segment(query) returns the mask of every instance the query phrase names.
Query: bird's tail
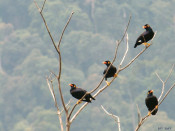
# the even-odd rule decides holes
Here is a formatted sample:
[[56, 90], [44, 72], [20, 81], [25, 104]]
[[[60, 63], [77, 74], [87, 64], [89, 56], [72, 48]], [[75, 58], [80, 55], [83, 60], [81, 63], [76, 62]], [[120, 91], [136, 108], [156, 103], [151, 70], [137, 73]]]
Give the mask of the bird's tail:
[[94, 96], [93, 98], [91, 94], [88, 94], [85, 98], [84, 102], [85, 101], [88, 102], [92, 103], [91, 102], [90, 98], [94, 100], [95, 100]]
[[91, 97], [94, 101], [96, 99], [90, 95], [90, 99]]
[[134, 47], [135, 49], [137, 46], [137, 44], [135, 44]]
[[156, 110], [155, 110], [150, 114], [155, 115], [156, 115], [156, 114], [158, 110], [157, 108]]

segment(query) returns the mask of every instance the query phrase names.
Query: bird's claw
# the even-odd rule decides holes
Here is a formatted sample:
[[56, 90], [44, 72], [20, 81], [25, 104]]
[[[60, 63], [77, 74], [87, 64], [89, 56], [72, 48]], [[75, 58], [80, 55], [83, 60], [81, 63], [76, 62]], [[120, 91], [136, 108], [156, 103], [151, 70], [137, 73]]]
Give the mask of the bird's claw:
[[107, 81], [106, 80], [106, 84], [109, 86], [111, 83]]
[[149, 43], [148, 42], [146, 46], [147, 48], [152, 44]]
[[145, 45], [147, 48], [152, 44], [144, 42], [143, 45]]
[[114, 77], [117, 77], [118, 76], [117, 72], [115, 75], [114, 73]]
[[79, 104], [83, 101], [79, 100], [78, 99], [77, 104]]
[[148, 116], [152, 115], [151, 114], [150, 110], [148, 113]]
[[158, 109], [158, 105], [156, 105], [155, 108]]

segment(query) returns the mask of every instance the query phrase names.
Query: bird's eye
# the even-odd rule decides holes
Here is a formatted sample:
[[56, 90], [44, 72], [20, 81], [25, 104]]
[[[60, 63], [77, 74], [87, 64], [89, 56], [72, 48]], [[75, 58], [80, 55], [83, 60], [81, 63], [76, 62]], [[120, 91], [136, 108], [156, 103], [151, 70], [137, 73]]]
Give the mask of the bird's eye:
[[76, 87], [75, 84], [74, 87]]
[[107, 63], [110, 64], [110, 62]]

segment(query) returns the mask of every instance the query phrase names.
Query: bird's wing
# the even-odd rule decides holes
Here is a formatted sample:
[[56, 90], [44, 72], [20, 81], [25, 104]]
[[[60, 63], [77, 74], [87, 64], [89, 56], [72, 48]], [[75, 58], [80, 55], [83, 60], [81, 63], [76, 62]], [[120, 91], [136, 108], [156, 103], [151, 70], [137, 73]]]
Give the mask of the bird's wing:
[[140, 36], [142, 36], [142, 37], [149, 34], [149, 31], [147, 31], [143, 32]]
[[145, 99], [145, 103], [148, 108], [151, 108], [152, 105], [153, 107], [157, 105], [158, 105], [158, 101], [156, 96], [150, 96], [152, 97], [148, 97]]
[[141, 43], [146, 42], [145, 38], [149, 33], [150, 32], [146, 31], [144, 32], [137, 38], [136, 43], [138, 42]]
[[141, 36], [143, 38], [143, 42], [149, 41], [147, 39], [146, 41], [147, 37], [151, 34], [150, 33], [149, 31], [146, 31], [142, 33]]
[[[112, 64], [108, 71], [108, 73], [112, 72], [116, 72], [117, 70], [118, 69], [114, 66]], [[105, 74], [107, 70], [108, 67], [104, 70], [103, 74]]]
[[114, 70], [115, 73], [117, 70], [118, 69], [114, 66], [112, 66]]
[[105, 69], [103, 73], [104, 74], [105, 74], [107, 69]]
[[157, 106], [158, 105], [158, 101], [156, 96], [153, 96], [152, 98], [153, 104], [154, 102]]
[[87, 91], [83, 89], [80, 88], [76, 88], [76, 89], [72, 91], [72, 93], [77, 92], [75, 93], [80, 93], [85, 94]]
[[148, 96], [146, 99], [145, 97], [145, 103], [147, 107], [149, 106], [148, 103], [148, 98], [149, 100]]
[[75, 97], [79, 99], [80, 99], [84, 96], [87, 91], [84, 90], [80, 88], [76, 88], [75, 90], [71, 91], [71, 94]]

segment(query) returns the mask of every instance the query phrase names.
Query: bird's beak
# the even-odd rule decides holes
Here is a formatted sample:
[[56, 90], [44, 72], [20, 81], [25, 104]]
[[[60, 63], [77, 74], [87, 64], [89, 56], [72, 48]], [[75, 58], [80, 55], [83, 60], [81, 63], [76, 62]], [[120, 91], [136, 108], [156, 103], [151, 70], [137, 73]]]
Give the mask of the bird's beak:
[[69, 86], [72, 86], [72, 84], [69, 84]]
[[143, 26], [141, 27], [145, 29], [146, 27], [147, 26]]
[[107, 64], [107, 62], [103, 62], [103, 64]]
[[153, 93], [153, 90], [151, 90], [150, 93]]

